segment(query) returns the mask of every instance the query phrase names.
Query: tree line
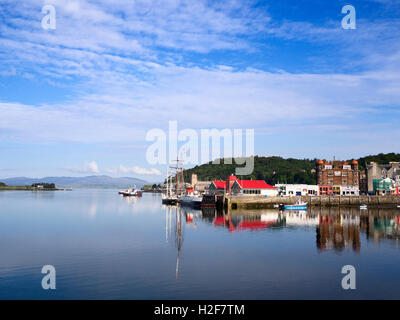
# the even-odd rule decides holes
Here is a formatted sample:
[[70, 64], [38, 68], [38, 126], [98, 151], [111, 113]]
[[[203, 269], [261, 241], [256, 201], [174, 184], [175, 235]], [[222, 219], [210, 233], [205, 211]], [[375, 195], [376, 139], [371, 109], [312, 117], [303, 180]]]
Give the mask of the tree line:
[[[306, 159], [284, 158], [276, 156], [266, 157], [254, 156], [254, 169], [252, 174], [245, 176], [238, 176], [239, 179], [244, 179], [263, 180], [272, 185], [279, 183], [296, 184], [316, 184], [316, 159]], [[202, 165], [196, 166], [190, 169], [184, 171], [185, 181], [190, 181], [191, 175], [198, 174], [198, 180], [206, 181], [219, 180], [224, 180], [230, 175], [235, 173], [236, 167], [241, 167], [234, 162], [231, 164], [225, 164], [222, 158], [219, 163], [221, 164], [217, 165], [210, 162]], [[382, 164], [388, 163], [393, 161], [400, 162], [400, 154], [393, 153], [381, 154], [367, 156], [356, 159], [359, 164], [359, 168], [361, 171], [365, 170], [367, 164], [373, 161]], [[346, 159], [350, 162], [355, 159]]]

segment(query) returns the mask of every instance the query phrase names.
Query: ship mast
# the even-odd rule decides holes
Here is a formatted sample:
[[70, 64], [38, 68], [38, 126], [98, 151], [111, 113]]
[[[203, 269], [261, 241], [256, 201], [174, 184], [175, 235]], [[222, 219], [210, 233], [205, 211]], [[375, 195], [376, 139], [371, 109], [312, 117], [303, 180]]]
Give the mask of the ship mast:
[[176, 194], [178, 195], [182, 195], [183, 193], [184, 186], [183, 167], [179, 164], [184, 162], [177, 157], [177, 159], [172, 162], [176, 162], [176, 166], [171, 166], [170, 168], [175, 170], [176, 186]]

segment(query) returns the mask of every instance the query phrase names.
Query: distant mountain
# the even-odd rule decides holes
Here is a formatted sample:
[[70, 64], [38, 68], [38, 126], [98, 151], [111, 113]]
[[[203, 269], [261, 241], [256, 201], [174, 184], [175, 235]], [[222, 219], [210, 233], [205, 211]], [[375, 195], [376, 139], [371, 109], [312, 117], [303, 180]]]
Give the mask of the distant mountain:
[[95, 187], [118, 188], [126, 188], [131, 187], [135, 185], [139, 188], [149, 183], [141, 179], [126, 177], [119, 178], [115, 178], [103, 175], [98, 176], [76, 177], [54, 177], [34, 178], [20, 177], [12, 178], [0, 179], [0, 181], [10, 186], [20, 186], [31, 185], [34, 183], [54, 183], [58, 187], [73, 187], [77, 188], [82, 187]]

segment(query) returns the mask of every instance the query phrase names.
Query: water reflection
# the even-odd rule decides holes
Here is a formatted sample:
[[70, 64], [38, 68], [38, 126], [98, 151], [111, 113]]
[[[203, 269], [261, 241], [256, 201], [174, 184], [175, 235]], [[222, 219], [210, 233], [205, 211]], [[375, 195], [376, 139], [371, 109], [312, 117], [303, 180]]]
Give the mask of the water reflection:
[[333, 249], [336, 251], [341, 251], [345, 248], [353, 248], [354, 252], [359, 252], [361, 247], [360, 238], [360, 216], [342, 215], [319, 215], [319, 223], [316, 228], [316, 238], [317, 248], [321, 251], [328, 249]]
[[174, 244], [177, 249], [176, 267], [175, 276], [178, 281], [179, 265], [179, 261], [183, 244], [184, 236], [184, 232], [183, 217], [184, 213], [180, 207], [172, 206], [167, 206], [163, 205], [163, 209], [165, 210], [166, 214], [165, 219], [165, 223], [166, 241], [169, 242], [172, 238], [172, 226], [174, 231], [173, 234]]
[[171, 216], [175, 231], [175, 240], [179, 258], [183, 240], [183, 223], [181, 219], [185, 219], [185, 225], [197, 229], [199, 225], [198, 221], [202, 221], [220, 230], [226, 230], [232, 233], [237, 232], [260, 232], [270, 230], [296, 229], [301, 228], [315, 230], [316, 248], [321, 252], [332, 250], [338, 252], [345, 250], [351, 250], [357, 253], [361, 251], [361, 234], [365, 234], [366, 241], [371, 240], [376, 243], [390, 238], [397, 247], [400, 236], [400, 211], [392, 209], [372, 209], [362, 212], [357, 208], [313, 208], [303, 211], [281, 211], [274, 209], [267, 210], [219, 211], [214, 208], [205, 208], [201, 210], [177, 207], [165, 207], [167, 211], [166, 226], [166, 241], [170, 237], [171, 223]]
[[212, 222], [214, 226], [227, 228], [231, 232], [248, 230], [246, 231], [256, 231], [274, 227], [274, 228], [278, 228], [284, 226], [285, 220], [282, 214], [278, 212], [273, 213], [269, 213], [249, 214], [245, 215], [239, 214], [226, 214], [222, 213], [220, 214], [216, 214]]

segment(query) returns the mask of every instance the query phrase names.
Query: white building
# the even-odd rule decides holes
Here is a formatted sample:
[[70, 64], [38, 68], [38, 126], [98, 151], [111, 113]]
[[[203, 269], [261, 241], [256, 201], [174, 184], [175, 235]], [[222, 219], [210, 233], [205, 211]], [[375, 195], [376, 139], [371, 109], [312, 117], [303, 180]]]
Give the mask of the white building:
[[277, 188], [268, 184], [264, 181], [260, 180], [238, 180], [234, 180], [231, 191], [232, 195], [256, 195], [273, 196], [277, 196], [278, 192]]
[[278, 184], [275, 186], [279, 189], [278, 190], [279, 195], [286, 196], [318, 196], [319, 194], [319, 186], [315, 185], [297, 184]]
[[359, 191], [359, 186], [340, 186], [340, 195], [343, 196], [359, 196], [360, 192]]

